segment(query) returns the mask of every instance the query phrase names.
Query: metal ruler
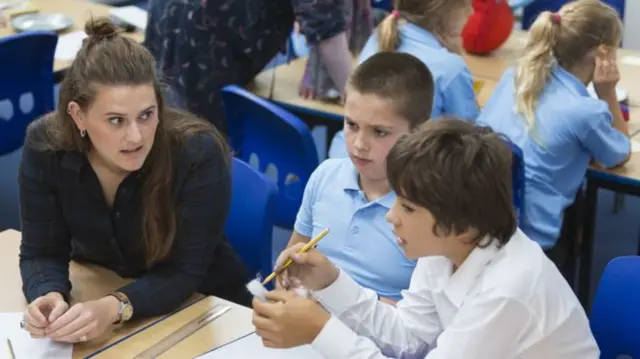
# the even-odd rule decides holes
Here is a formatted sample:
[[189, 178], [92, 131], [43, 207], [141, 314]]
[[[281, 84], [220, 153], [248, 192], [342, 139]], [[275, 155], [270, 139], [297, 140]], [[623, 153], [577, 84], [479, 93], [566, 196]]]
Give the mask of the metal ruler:
[[178, 329], [148, 349], [138, 354], [134, 359], [152, 359], [157, 357], [205, 326], [229, 311], [232, 307], [226, 306], [220, 307], [218, 304], [205, 313], [195, 318]]

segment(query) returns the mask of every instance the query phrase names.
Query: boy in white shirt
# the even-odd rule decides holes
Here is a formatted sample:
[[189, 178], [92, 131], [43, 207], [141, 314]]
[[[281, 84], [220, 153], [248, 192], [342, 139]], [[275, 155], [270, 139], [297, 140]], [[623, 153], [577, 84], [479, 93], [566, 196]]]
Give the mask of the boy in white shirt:
[[389, 154], [387, 161], [388, 178], [398, 197], [388, 216], [406, 256], [419, 259], [409, 287], [396, 307], [379, 302], [375, 293], [360, 286], [316, 251], [295, 255], [300, 246], [288, 248], [279, 259], [279, 263], [290, 256], [294, 261], [285, 274], [289, 280], [293, 277], [312, 292], [313, 300], [285, 292], [272, 292], [267, 295], [268, 302], [254, 300], [254, 324], [266, 347], [282, 348], [309, 344], [326, 358], [335, 359], [424, 358], [430, 359], [505, 358], [537, 359], [542, 358], [597, 359], [599, 352], [584, 311], [568, 284], [536, 243], [530, 240], [518, 229], [512, 204], [511, 153], [501, 138], [490, 130], [461, 120], [443, 119], [439, 121], [428, 121], [415, 132], [399, 140]]

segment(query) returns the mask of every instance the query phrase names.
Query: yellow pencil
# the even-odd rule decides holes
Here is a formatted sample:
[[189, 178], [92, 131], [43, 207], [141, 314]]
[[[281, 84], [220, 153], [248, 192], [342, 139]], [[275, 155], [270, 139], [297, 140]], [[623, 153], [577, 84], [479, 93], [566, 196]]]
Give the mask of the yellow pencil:
[[[329, 229], [326, 228], [297, 252], [298, 253], [303, 253], [314, 247], [324, 236], [329, 233]], [[266, 285], [278, 275], [294, 262], [289, 258], [280, 268], [272, 273], [264, 280], [262, 284]]]
[[7, 338], [6, 341], [10, 355], [11, 359], [15, 359], [16, 358], [15, 355], [11, 342], [9, 338]]

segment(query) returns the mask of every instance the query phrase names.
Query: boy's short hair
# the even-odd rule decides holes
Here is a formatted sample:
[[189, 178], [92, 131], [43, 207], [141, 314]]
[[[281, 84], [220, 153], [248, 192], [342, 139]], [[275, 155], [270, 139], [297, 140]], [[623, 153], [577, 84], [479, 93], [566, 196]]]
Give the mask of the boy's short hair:
[[387, 158], [387, 174], [391, 186], [398, 195], [428, 210], [435, 218], [434, 233], [451, 234], [459, 234], [471, 229], [478, 230], [478, 236], [473, 243], [483, 247], [491, 243], [481, 241], [487, 235], [498, 240], [500, 246], [507, 244], [517, 227], [516, 216], [512, 201], [512, 190], [511, 169], [512, 153], [504, 138], [487, 127], [480, 127], [470, 122], [449, 118], [443, 118], [435, 121], [429, 121], [413, 132], [401, 138], [390, 151]]
[[389, 99], [393, 102], [397, 112], [408, 121], [412, 130], [430, 118], [432, 109], [434, 94], [434, 82], [432, 74], [426, 65], [417, 58], [409, 54], [394, 52], [381, 52], [373, 55], [359, 65], [350, 76], [347, 87], [347, 97], [349, 90], [354, 90], [362, 94], [373, 94], [385, 99]]

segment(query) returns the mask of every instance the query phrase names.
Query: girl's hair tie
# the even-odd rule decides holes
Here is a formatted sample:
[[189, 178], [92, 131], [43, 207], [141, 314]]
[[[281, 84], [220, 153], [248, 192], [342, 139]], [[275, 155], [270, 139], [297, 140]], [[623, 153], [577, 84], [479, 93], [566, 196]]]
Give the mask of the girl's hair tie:
[[391, 12], [391, 16], [396, 19], [399, 19], [400, 17], [400, 12], [398, 10], [394, 10]]
[[558, 13], [556, 12], [551, 15], [552, 24], [559, 25], [561, 21], [561, 15]]

